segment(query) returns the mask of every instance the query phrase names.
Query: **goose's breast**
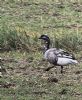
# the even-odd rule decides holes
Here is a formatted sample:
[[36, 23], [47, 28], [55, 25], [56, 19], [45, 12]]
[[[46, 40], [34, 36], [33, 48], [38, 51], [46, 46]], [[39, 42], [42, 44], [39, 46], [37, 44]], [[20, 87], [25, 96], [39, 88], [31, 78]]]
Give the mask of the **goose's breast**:
[[55, 52], [49, 52], [51, 51], [47, 52], [49, 51], [45, 52], [44, 58], [50, 62], [50, 63], [54, 63], [55, 62], [57, 57], [54, 53]]

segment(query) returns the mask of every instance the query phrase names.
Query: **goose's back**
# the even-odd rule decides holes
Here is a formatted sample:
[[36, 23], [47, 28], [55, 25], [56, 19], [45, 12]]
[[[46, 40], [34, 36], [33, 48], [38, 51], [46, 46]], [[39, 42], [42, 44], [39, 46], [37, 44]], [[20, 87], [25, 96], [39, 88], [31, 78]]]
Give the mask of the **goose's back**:
[[[63, 58], [62, 61], [65, 60], [67, 60], [65, 62], [69, 60], [68, 59], [74, 59], [73, 58], [73, 56], [67, 52], [61, 49], [54, 48], [50, 48], [52, 49], [47, 50], [44, 55], [44, 58], [50, 62], [51, 63], [55, 64], [58, 60], [59, 57], [60, 59]], [[64, 58], [69, 58], [67, 59]], [[70, 62], [68, 62], [68, 63], [69, 63]]]

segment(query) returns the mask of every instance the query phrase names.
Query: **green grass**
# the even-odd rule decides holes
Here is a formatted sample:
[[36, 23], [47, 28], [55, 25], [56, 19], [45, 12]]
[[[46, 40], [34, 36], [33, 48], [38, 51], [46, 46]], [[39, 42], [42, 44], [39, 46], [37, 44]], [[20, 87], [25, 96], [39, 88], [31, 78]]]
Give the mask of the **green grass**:
[[[33, 47], [34, 45], [38, 45], [34, 47], [40, 46], [39, 45], [37, 38], [38, 36], [39, 38], [40, 34], [47, 34], [51, 37], [53, 41], [53, 45], [57, 47], [57, 42], [58, 44], [58, 46], [66, 49], [70, 48], [72, 50], [81, 50], [82, 39], [81, 30], [82, 32], [81, 26], [82, 28], [82, 21], [81, 14], [82, 16], [81, 4], [82, 4], [81, 0], [79, 1], [72, 1], [74, 0], [68, 1], [61, 1], [55, 0], [57, 1], [51, 0], [47, 1], [47, 0], [40, 1], [40, 0], [35, 1], [28, 0], [30, 1], [24, 0], [18, 0], [20, 1], [12, 0], [9, 0], [5, 1], [1, 1], [0, 7], [1, 5], [0, 18], [0, 42], [1, 48], [8, 49], [8, 50], [12, 49], [16, 49], [20, 48], [29, 49], [29, 45]], [[70, 42], [70, 46], [68, 45]], [[67, 39], [67, 44], [66, 42]], [[55, 40], [55, 44], [54, 42]]]
[[[39, 49], [41, 45], [40, 41], [38, 41], [38, 37], [42, 34], [47, 34], [50, 36], [52, 43], [50, 44], [54, 47], [59, 47], [67, 50], [68, 51], [74, 51], [74, 53], [78, 60], [81, 56], [82, 54], [81, 49], [82, 51], [82, 1], [80, 0], [68, 0], [70, 1], [62, 0], [1, 0], [0, 5], [0, 48], [1, 52], [0, 53], [0, 57], [4, 58], [5, 60], [0, 63], [0, 67], [1, 66], [6, 69], [6, 72], [2, 72], [2, 76], [0, 79], [0, 100], [82, 100], [82, 65], [80, 60], [80, 63], [76, 66], [70, 66], [64, 67], [65, 74], [60, 74], [60, 67], [54, 68], [52, 69], [48, 72], [44, 71], [44, 69], [51, 65], [43, 60], [43, 55], [41, 51], [39, 51]], [[58, 82], [52, 82], [53, 77], [54, 78], [58, 79]]]
[[[46, 66], [52, 66], [47, 63], [48, 62], [42, 61], [42, 54], [41, 54], [38, 52], [33, 52], [29, 53], [25, 52], [21, 52], [17, 51], [18, 52], [10, 51], [12, 52], [8, 52], [0, 53], [0, 55], [3, 59], [4, 57], [6, 61], [3, 61], [2, 66], [2, 67], [6, 69], [6, 73], [2, 72], [3, 76], [0, 79], [0, 98], [3, 100], [15, 100], [13, 99], [20, 100], [39, 100], [37, 99], [44, 100], [77, 100], [79, 97], [79, 100], [81, 100], [82, 96], [82, 85], [81, 87], [82, 82], [81, 75], [82, 77], [81, 63], [76, 66], [72, 66], [64, 67], [65, 74], [64, 72], [63, 76], [62, 74], [60, 74], [59, 66], [57, 69], [54, 68], [48, 72], [45, 72], [44, 69], [48, 67]], [[50, 80], [54, 78], [57, 78], [58, 80], [58, 82], [53, 82]], [[18, 62], [11, 61], [13, 62], [10, 61], [11, 58]], [[80, 73], [77, 72], [79, 71]]]

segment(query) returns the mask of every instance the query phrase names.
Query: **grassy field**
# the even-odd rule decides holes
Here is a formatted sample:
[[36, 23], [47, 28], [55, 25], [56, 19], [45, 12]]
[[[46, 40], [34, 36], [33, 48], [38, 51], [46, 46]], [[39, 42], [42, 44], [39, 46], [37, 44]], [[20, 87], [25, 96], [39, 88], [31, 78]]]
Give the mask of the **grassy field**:
[[[0, 61], [0, 65], [3, 68], [1, 77], [0, 78], [0, 100], [82, 100], [82, 50], [81, 52], [82, 46], [82, 1], [80, 0], [68, 0], [70, 1], [62, 0], [1, 0], [0, 3], [0, 57], [4, 60]], [[47, 34], [50, 36], [52, 43], [51, 45], [54, 47], [59, 47], [74, 53], [79, 63], [77, 66], [70, 66], [64, 67], [64, 72], [62, 75], [60, 72], [60, 67], [55, 67], [46, 73], [45, 69], [49, 66], [53, 66], [47, 62], [43, 60], [43, 55], [41, 49], [40, 51], [41, 45], [41, 41], [38, 40], [38, 37], [42, 34]]]

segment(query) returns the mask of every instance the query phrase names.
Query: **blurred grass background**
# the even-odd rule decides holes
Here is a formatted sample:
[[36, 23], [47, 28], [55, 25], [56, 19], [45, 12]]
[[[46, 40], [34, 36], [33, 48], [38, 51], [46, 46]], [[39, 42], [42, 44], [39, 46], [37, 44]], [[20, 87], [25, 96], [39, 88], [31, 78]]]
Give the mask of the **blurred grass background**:
[[[0, 61], [0, 66], [7, 71], [4, 72], [2, 70], [2, 75], [0, 75], [0, 100], [82, 100], [82, 47], [82, 0], [0, 0], [0, 57], [4, 60]], [[42, 52], [40, 50], [41, 45], [41, 41], [38, 40], [38, 37], [42, 34], [47, 34], [51, 39], [51, 46], [54, 47], [58, 47], [74, 53], [77, 58], [77, 60], [80, 60], [78, 65], [76, 66], [65, 66], [64, 69], [64, 75], [60, 74], [60, 69], [58, 73], [57, 72], [60, 67], [55, 68], [55, 67], [49, 71], [48, 72], [44, 71], [45, 68], [52, 65], [42, 60], [43, 56]]]
[[37, 49], [37, 47], [39, 47], [38, 37], [42, 34], [48, 34], [52, 40], [52, 45], [57, 47], [64, 48], [68, 50], [79, 51], [82, 49], [82, 4], [81, 6], [82, 2], [81, 0], [68, 0], [70, 1], [62, 0], [41, 0], [43, 1], [37, 0], [1, 0], [0, 5], [0, 49], [2, 50], [23, 49], [29, 50], [30, 48]]

